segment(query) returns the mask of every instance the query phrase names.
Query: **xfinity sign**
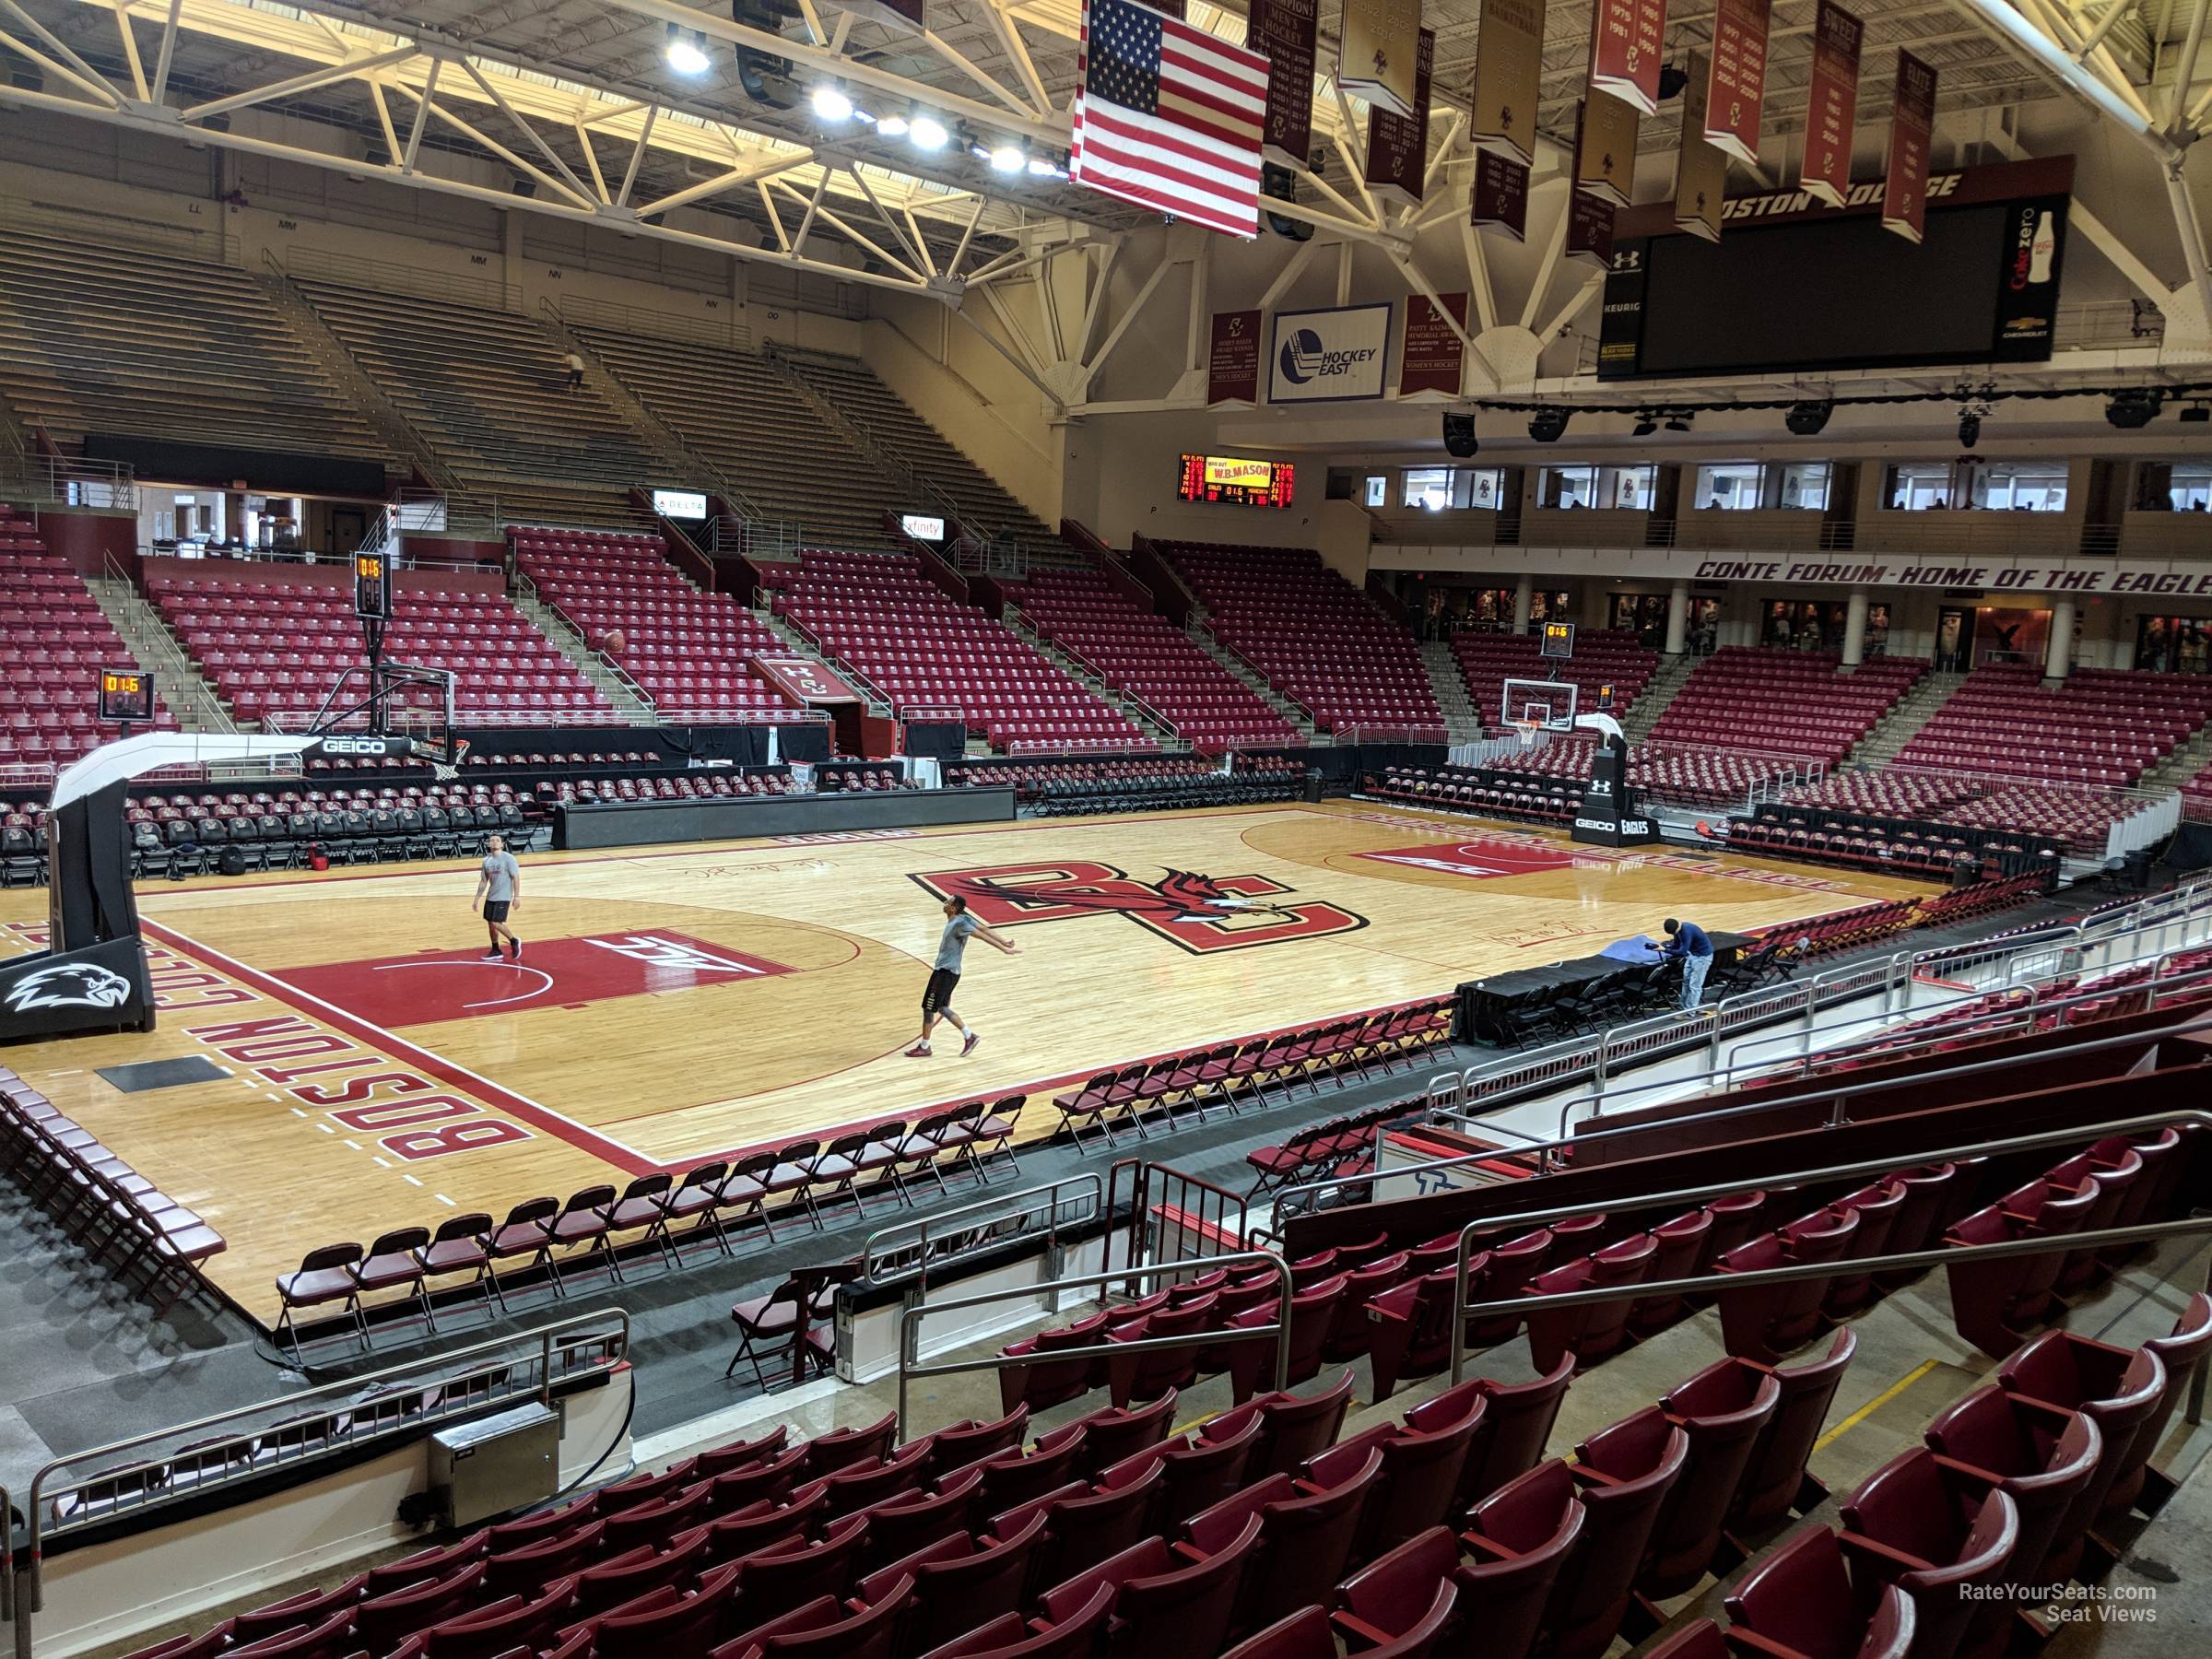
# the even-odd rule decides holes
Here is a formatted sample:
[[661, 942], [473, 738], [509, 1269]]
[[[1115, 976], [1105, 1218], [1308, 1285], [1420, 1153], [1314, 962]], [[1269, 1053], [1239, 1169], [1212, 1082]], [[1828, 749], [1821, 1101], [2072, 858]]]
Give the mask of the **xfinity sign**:
[[1387, 303], [1276, 314], [1271, 346], [1269, 402], [1277, 404], [1308, 403], [1381, 399], [1388, 358], [1393, 306]]

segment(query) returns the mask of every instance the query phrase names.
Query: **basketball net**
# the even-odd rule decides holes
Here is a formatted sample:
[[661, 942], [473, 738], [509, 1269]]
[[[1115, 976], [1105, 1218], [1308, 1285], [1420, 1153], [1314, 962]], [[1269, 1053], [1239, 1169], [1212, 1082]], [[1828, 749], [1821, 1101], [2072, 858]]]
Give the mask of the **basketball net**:
[[1540, 727], [1539, 723], [1529, 720], [1514, 720], [1510, 723], [1513, 729], [1520, 747], [1524, 751], [1535, 747]]

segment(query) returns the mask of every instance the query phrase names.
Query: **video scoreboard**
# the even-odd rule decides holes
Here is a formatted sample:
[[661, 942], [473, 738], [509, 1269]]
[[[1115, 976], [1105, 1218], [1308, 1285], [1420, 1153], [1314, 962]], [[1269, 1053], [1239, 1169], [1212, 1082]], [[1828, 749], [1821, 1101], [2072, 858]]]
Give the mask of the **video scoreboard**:
[[1182, 455], [1178, 492], [1182, 500], [1215, 502], [1286, 510], [1293, 504], [1295, 475], [1293, 463], [1186, 453]]

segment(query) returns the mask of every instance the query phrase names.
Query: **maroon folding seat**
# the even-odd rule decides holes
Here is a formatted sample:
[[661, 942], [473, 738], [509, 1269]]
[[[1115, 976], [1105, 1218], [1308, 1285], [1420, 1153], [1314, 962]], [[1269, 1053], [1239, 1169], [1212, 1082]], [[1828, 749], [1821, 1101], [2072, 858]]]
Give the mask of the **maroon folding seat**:
[[[1458, 1583], [1459, 1548], [1449, 1528], [1439, 1526], [1424, 1532], [1367, 1565], [1338, 1586], [1334, 1623], [1357, 1652], [1369, 1653], [1385, 1648], [1388, 1643], [1435, 1618], [1441, 1637], [1445, 1627], [1458, 1624], [1458, 1608], [1465, 1593]], [[1445, 1604], [1441, 1618], [1438, 1617], [1439, 1602]]]
[[877, 1463], [855, 1463], [822, 1478], [826, 1486], [827, 1513], [832, 1520], [870, 1507], [896, 1495], [917, 1488], [927, 1477], [933, 1449], [925, 1439], [900, 1449], [899, 1456]]
[[1073, 1611], [1064, 1622], [1049, 1625], [1041, 1619], [1025, 1623], [1018, 1615], [1010, 1613], [969, 1630], [966, 1635], [925, 1653], [923, 1659], [1088, 1659], [1099, 1650], [1115, 1597], [1113, 1586], [1100, 1585], [1087, 1605]]
[[591, 1631], [594, 1653], [601, 1659], [702, 1659], [711, 1648], [735, 1594], [740, 1571], [733, 1564], [702, 1575], [694, 1594], [681, 1594], [674, 1586], [635, 1606], [618, 1609], [584, 1627]]
[[[1907, 1195], [1905, 1187], [1884, 1178], [1846, 1195], [1830, 1206], [1832, 1210], [1848, 1211], [1856, 1217], [1857, 1227], [1844, 1255], [1865, 1259], [1887, 1253], [1895, 1248], [1890, 1240]], [[1821, 1311], [1830, 1318], [1840, 1318], [1871, 1302], [1877, 1293], [1871, 1274], [1843, 1272], [1829, 1282]]]
[[706, 1528], [695, 1529], [683, 1545], [662, 1553], [650, 1545], [640, 1545], [622, 1554], [606, 1558], [577, 1574], [574, 1619], [608, 1612], [657, 1590], [678, 1585], [708, 1567]]
[[1838, 1508], [1844, 1527], [1840, 1540], [1861, 1603], [1871, 1599], [1875, 1584], [1895, 1585], [1913, 1599], [1916, 1619], [1913, 1652], [1932, 1659], [1947, 1659], [1970, 1640], [1970, 1627], [1978, 1627], [1973, 1652], [1983, 1651], [1982, 1638], [2001, 1635], [2008, 1621], [1994, 1589], [2011, 1583], [2007, 1571], [2018, 1543], [2018, 1514], [2011, 1498], [2001, 1489], [1986, 1489], [1978, 1479], [1947, 1468], [1925, 1447], [1906, 1451], [1873, 1473]]
[[[1532, 1361], [1540, 1371], [1548, 1373], [1566, 1357], [1583, 1364], [1606, 1358], [1624, 1342], [1633, 1299], [1624, 1296], [1619, 1301], [1530, 1311], [1526, 1322]], [[1639, 1233], [1594, 1253], [1580, 1257], [1534, 1277], [1524, 1289], [1530, 1296], [1634, 1285], [1645, 1278], [1657, 1249], [1653, 1234]]]
[[1028, 1425], [1030, 1408], [1021, 1403], [997, 1419], [962, 1419], [933, 1434], [934, 1466], [940, 1483], [950, 1474], [995, 1453], [1020, 1445]]
[[1172, 1387], [1141, 1406], [1126, 1408], [1118, 1406], [1100, 1408], [1077, 1420], [1086, 1430], [1074, 1467], [1075, 1475], [1088, 1477], [1141, 1450], [1155, 1445], [1168, 1434], [1178, 1395]]
[[806, 1442], [716, 1476], [712, 1482], [712, 1511], [719, 1515], [731, 1513], [760, 1499], [777, 1499], [799, 1483], [810, 1454]]
[[229, 1649], [229, 1653], [247, 1655], [249, 1659], [333, 1659], [353, 1652], [351, 1631], [352, 1615], [350, 1609], [339, 1608], [318, 1625], [293, 1627], [249, 1644]]
[[[1402, 1379], [1430, 1375], [1442, 1369], [1449, 1361], [1454, 1274], [1449, 1262], [1442, 1268], [1394, 1286], [1368, 1301], [1361, 1310], [1369, 1322], [1368, 1339], [1375, 1398], [1387, 1399]], [[1488, 1254], [1479, 1252], [1470, 1260], [1469, 1285], [1478, 1284], [1487, 1271]]]
[[789, 1426], [778, 1423], [769, 1433], [757, 1440], [734, 1441], [699, 1453], [693, 1461], [693, 1473], [697, 1478], [710, 1480], [724, 1473], [763, 1462], [782, 1453], [787, 1443]]
[[1039, 1544], [1045, 1535], [1046, 1518], [1040, 1511], [1011, 1535], [1002, 1539], [979, 1538], [968, 1533], [950, 1534], [865, 1577], [855, 1588], [860, 1599], [875, 1602], [884, 1591], [904, 1579], [912, 1584], [912, 1603], [900, 1642], [903, 1650], [927, 1649], [1013, 1611], [1022, 1603]]
[[1912, 1599], [1895, 1586], [1886, 1586], [1869, 1614], [1856, 1602], [1837, 1535], [1826, 1526], [1809, 1526], [1759, 1559], [1724, 1602], [1732, 1624], [1725, 1636], [1732, 1652], [1771, 1659], [1906, 1659], [1912, 1650], [1915, 1618]]
[[[1040, 1549], [1039, 1578], [1045, 1583], [1057, 1582], [1082, 1571], [1127, 1547], [1151, 1531], [1152, 1515], [1162, 1490], [1162, 1465], [1158, 1458], [1130, 1460], [1104, 1473], [1096, 1487], [1075, 1486], [1036, 1500], [1047, 1512], [1047, 1538]], [[1011, 1522], [1004, 1513], [992, 1520], [994, 1533]]]
[[1454, 1504], [1459, 1508], [1474, 1502], [1535, 1465], [1544, 1456], [1550, 1433], [1575, 1371], [1571, 1359], [1562, 1359], [1551, 1371], [1526, 1383], [1506, 1383], [1486, 1377], [1476, 1378], [1444, 1392], [1406, 1414], [1408, 1423], [1457, 1411], [1455, 1402], [1473, 1393], [1486, 1403], [1482, 1420], [1465, 1464]]
[[2190, 1393], [2195, 1374], [2212, 1347], [2212, 1294], [2194, 1293], [2168, 1336], [2150, 1339], [2141, 1347], [2159, 1359], [2166, 1371], [2166, 1386], [2127, 1458], [2142, 1474], [2136, 1491], [2116, 1484], [2107, 1500], [2108, 1512], [2133, 1501], [2148, 1510], [2165, 1502], [2175, 1481], [2153, 1464], [2175, 1406]]
[[2148, 1349], [2126, 1350], [2055, 1329], [2033, 1339], [1998, 1366], [1997, 1382], [2011, 1394], [2053, 1415], [2077, 1411], [2097, 1424], [2104, 1448], [2094, 1473], [2060, 1524], [2057, 1546], [2068, 1571], [2078, 1560], [2087, 1536], [2111, 1507], [2115, 1492], [2124, 1505], [2140, 1488], [2142, 1465], [2148, 1455], [2140, 1432], [2157, 1412], [2169, 1381], [2159, 1354]]
[[992, 1455], [978, 1465], [984, 1474], [979, 1499], [981, 1509], [994, 1515], [1074, 1481], [1086, 1430], [1078, 1421], [1041, 1435], [1025, 1456], [1018, 1448]]
[[[1233, 1401], [1241, 1405], [1260, 1390], [1263, 1378], [1272, 1378], [1277, 1344], [1288, 1344], [1285, 1381], [1292, 1384], [1316, 1376], [1321, 1369], [1323, 1348], [1334, 1327], [1337, 1308], [1345, 1294], [1345, 1275], [1335, 1274], [1293, 1295], [1289, 1331], [1267, 1337], [1236, 1341], [1229, 1347], [1230, 1372]], [[1261, 1307], [1235, 1316], [1229, 1323], [1231, 1331], [1276, 1324], [1279, 1311], [1277, 1307]]]
[[[2086, 1188], [2095, 1199], [2082, 1216], [2077, 1230], [2089, 1233], [2113, 1228], [2129, 1205], [2132, 1191], [2143, 1172], [2142, 1159], [2131, 1150], [2123, 1150], [2102, 1160], [2087, 1151], [2051, 1169], [2044, 1179], [2054, 1188], [2080, 1194]], [[2104, 1277], [2107, 1271], [2100, 1252], [2092, 1247], [2070, 1252], [2064, 1258], [2056, 1288], [2062, 1291], [2080, 1291]]]
[[1412, 1409], [1401, 1424], [1382, 1424], [1340, 1442], [1329, 1455], [1349, 1460], [1370, 1447], [1382, 1452], [1383, 1465], [1381, 1488], [1369, 1503], [1357, 1549], [1367, 1557], [1386, 1550], [1439, 1524], [1455, 1507], [1470, 1451], [1484, 1423], [1488, 1402], [1479, 1391], [1464, 1384]]
[[897, 1432], [898, 1419], [894, 1412], [867, 1426], [829, 1431], [806, 1442], [808, 1456], [805, 1467], [806, 1477], [831, 1475], [854, 1464], [872, 1463], [888, 1454]]
[[[1951, 1219], [1956, 1195], [1967, 1187], [1957, 1164], [1944, 1163], [1900, 1171], [1885, 1179], [1904, 1190], [1904, 1199], [1892, 1222], [1888, 1243], [1888, 1253], [1904, 1253], [1936, 1247]], [[1887, 1290], [1918, 1279], [1926, 1269], [1889, 1269], [1875, 1276], [1877, 1284]]]
[[896, 1579], [877, 1584], [874, 1598], [818, 1596], [712, 1649], [714, 1659], [893, 1659], [900, 1618], [912, 1600], [912, 1579]]
[[[1701, 1207], [1651, 1230], [1656, 1249], [1643, 1277], [1649, 1282], [1660, 1283], [1699, 1277], [1714, 1222], [1712, 1210]], [[1630, 1328], [1639, 1335], [1651, 1334], [1675, 1322], [1686, 1309], [1686, 1299], [1677, 1294], [1639, 1298], [1630, 1312]]]
[[1518, 1659], [1557, 1635], [1557, 1626], [1547, 1620], [1561, 1577], [1574, 1559], [1588, 1520], [1575, 1483], [1563, 1463], [1555, 1461], [1528, 1471], [1474, 1505], [1459, 1544], [1473, 1559], [1453, 1570], [1461, 1593], [1460, 1612], [1486, 1652]]
[[[1761, 1433], [1778, 1406], [1782, 1387], [1771, 1374], [1745, 1361], [1729, 1358], [1702, 1370], [1669, 1392], [1654, 1409], [1669, 1423], [1685, 1430], [1689, 1440], [1688, 1458], [1657, 1521], [1638, 1590], [1655, 1600], [1677, 1594], [1699, 1581], [1721, 1544], [1722, 1529]], [[1623, 1421], [1641, 1425], [1628, 1433], [1657, 1433], [1643, 1413]]]
[[1237, 1535], [1195, 1559], [1178, 1556], [1158, 1536], [1144, 1539], [1042, 1594], [1039, 1600], [1043, 1618], [1056, 1624], [1088, 1604], [1098, 1585], [1108, 1584], [1116, 1590], [1108, 1633], [1116, 1652], [1131, 1654], [1214, 1653], [1225, 1645], [1247, 1567], [1262, 1532], [1262, 1519], [1253, 1514]]
[[[1196, 1381], [1199, 1347], [1194, 1346], [1168, 1349], [1147, 1349], [1105, 1359], [1111, 1397], [1116, 1406], [1125, 1406], [1131, 1398], [1170, 1396]], [[1209, 1294], [1185, 1303], [1159, 1308], [1141, 1318], [1115, 1324], [1106, 1332], [1106, 1341], [1116, 1345], [1200, 1333], [1214, 1327], [1218, 1297]], [[1273, 1324], [1273, 1309], [1254, 1323]]]
[[1561, 1470], [1579, 1494], [1585, 1512], [1584, 1536], [1556, 1583], [1546, 1621], [1557, 1659], [1592, 1659], [1605, 1653], [1627, 1611], [1662, 1509], [1688, 1462], [1689, 1441], [1687, 1432], [1648, 1411], [1602, 1430], [1577, 1448], [1575, 1465], [1550, 1460], [1518, 1479], [1554, 1481], [1560, 1477], [1544, 1472]]
[[[1466, 1297], [1469, 1305], [1485, 1301], [1509, 1302], [1519, 1296], [1531, 1277], [1542, 1271], [1554, 1253], [1556, 1229], [1539, 1229], [1487, 1249], [1478, 1277], [1476, 1262], [1470, 1259]], [[1523, 1316], [1515, 1310], [1470, 1319], [1465, 1340], [1469, 1348], [1493, 1346], [1511, 1339], [1519, 1330]]]
[[869, 1564], [877, 1567], [901, 1559], [953, 1533], [964, 1534], [982, 1484], [982, 1471], [971, 1469], [940, 1484], [937, 1490], [908, 1489], [878, 1501], [863, 1512], [869, 1521], [864, 1555]]
[[605, 1554], [621, 1554], [639, 1544], [651, 1544], [659, 1547], [680, 1532], [712, 1519], [712, 1483], [701, 1481], [674, 1496], [650, 1500], [605, 1516], [600, 1522]]
[[1729, 1524], [1747, 1530], [1759, 1530], [1773, 1523], [1794, 1509], [1803, 1514], [1827, 1495], [1817, 1482], [1809, 1486], [1806, 1465], [1845, 1370], [1856, 1351], [1856, 1331], [1845, 1326], [1837, 1331], [1826, 1355], [1794, 1366], [1762, 1368], [1780, 1384], [1780, 1394], [1774, 1412], [1760, 1433], [1740, 1483]]
[[1403, 1250], [1380, 1256], [1346, 1274], [1346, 1295], [1339, 1305], [1335, 1324], [1324, 1347], [1324, 1359], [1339, 1361], [1353, 1359], [1367, 1351], [1369, 1324], [1367, 1303], [1406, 1277], [1410, 1255]]
[[1152, 1447], [1162, 1459], [1164, 1493], [1159, 1524], [1169, 1530], [1242, 1487], [1262, 1443], [1265, 1426], [1258, 1413], [1253, 1413], [1238, 1431], [1192, 1441], [1187, 1436], [1175, 1436]]
[[518, 1647], [543, 1648], [556, 1630], [568, 1622], [576, 1604], [577, 1578], [565, 1577], [547, 1583], [535, 1598], [509, 1596], [429, 1630], [423, 1638], [429, 1659], [492, 1659]]
[[2063, 1198], [2053, 1196], [2046, 1182], [2036, 1182], [1956, 1222], [1946, 1234], [1945, 1244], [1961, 1253], [1959, 1260], [1946, 1263], [1955, 1322], [1960, 1335], [1994, 1358], [2004, 1358], [2021, 1343], [2023, 1330], [2050, 1317], [2053, 1305], [2053, 1289], [2066, 1260], [2064, 1251], [1982, 1261], [1972, 1260], [1972, 1245], [2057, 1236], [2078, 1230], [2078, 1222], [2096, 1200], [2093, 1190]]
[[[248, 1645], [292, 1630], [319, 1628], [338, 1611], [356, 1608], [363, 1603], [368, 1576], [364, 1572], [325, 1591], [309, 1590], [224, 1620], [206, 1634], [214, 1639], [214, 1650], [225, 1645]], [[167, 1659], [195, 1642], [193, 1637], [181, 1637], [131, 1655], [129, 1659]], [[414, 1590], [439, 1585], [463, 1570], [458, 1564], [443, 1575], [431, 1574], [408, 1585], [387, 1586], [385, 1590]]]
[[1245, 1626], [1270, 1623], [1290, 1609], [1312, 1600], [1318, 1585], [1336, 1583], [1350, 1561], [1365, 1509], [1381, 1480], [1383, 1460], [1379, 1447], [1331, 1449], [1312, 1460], [1303, 1479], [1278, 1473], [1248, 1486], [1192, 1518], [1184, 1525], [1180, 1553], [1206, 1558], [1232, 1545], [1255, 1515], [1261, 1523], [1261, 1553], [1248, 1572], [1238, 1622]]
[[853, 1515], [830, 1524], [819, 1537], [768, 1547], [736, 1560], [738, 1602], [747, 1618], [771, 1619], [820, 1595], [842, 1597], [855, 1580], [867, 1524], [864, 1516]]
[[[1045, 1361], [1040, 1358], [1030, 1364], [1003, 1367], [999, 1372], [1002, 1408], [1006, 1412], [1044, 1410], [1088, 1392], [1097, 1362], [1086, 1357], [1065, 1360]], [[1114, 1312], [1108, 1311], [1086, 1317], [1068, 1326], [1040, 1332], [1034, 1336], [1017, 1340], [999, 1350], [1002, 1358], [1041, 1356], [1062, 1349], [1102, 1346]]]

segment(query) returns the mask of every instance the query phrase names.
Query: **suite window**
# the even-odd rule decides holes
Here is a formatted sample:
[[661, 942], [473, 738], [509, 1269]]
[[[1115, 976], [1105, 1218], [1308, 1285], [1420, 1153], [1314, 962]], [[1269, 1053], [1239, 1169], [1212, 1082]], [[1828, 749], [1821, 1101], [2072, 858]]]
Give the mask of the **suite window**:
[[2065, 465], [2047, 463], [1998, 463], [1975, 465], [1971, 470], [1967, 497], [1974, 508], [1996, 511], [2064, 512], [2066, 504], [2067, 475]]
[[1774, 505], [1783, 510], [1823, 511], [1828, 507], [1831, 468], [1828, 462], [1786, 463], [1777, 468], [1779, 490]]
[[1497, 510], [1502, 481], [1500, 468], [1456, 468], [1434, 467], [1407, 469], [1403, 475], [1401, 502], [1405, 508], [1441, 511], [1451, 509]]
[[1598, 500], [1601, 505], [1617, 510], [1649, 512], [1654, 499], [1656, 469], [1653, 464], [1631, 466], [1606, 466], [1598, 469]]
[[1764, 466], [1757, 463], [1720, 463], [1700, 465], [1698, 470], [1694, 506], [1700, 509], [1716, 511], [1749, 511], [1762, 506]]
[[1548, 466], [1540, 470], [1538, 505], [1543, 508], [1556, 510], [1588, 509], [1595, 503], [1597, 468], [1590, 466]]
[[1388, 506], [1389, 477], [1385, 475], [1377, 475], [1365, 477], [1363, 485], [1363, 504], [1370, 509], [1381, 509]]
[[1401, 504], [1405, 507], [1439, 511], [1453, 505], [1453, 469], [1446, 467], [1406, 469], [1403, 476], [1403, 491]]
[[2138, 465], [2136, 511], [2212, 512], [2212, 465], [2199, 463], [2145, 463]]
[[1914, 512], [1945, 510], [1959, 504], [1958, 482], [1952, 463], [1946, 462], [1892, 464], [1886, 468], [1884, 502], [1889, 510]]

